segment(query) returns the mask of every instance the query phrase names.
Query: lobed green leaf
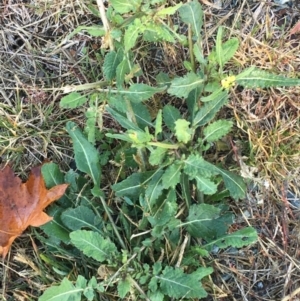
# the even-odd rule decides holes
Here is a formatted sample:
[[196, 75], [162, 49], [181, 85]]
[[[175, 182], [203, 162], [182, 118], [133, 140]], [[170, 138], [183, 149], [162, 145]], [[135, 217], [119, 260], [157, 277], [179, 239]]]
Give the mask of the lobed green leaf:
[[53, 286], [47, 289], [38, 300], [41, 301], [59, 301], [63, 300], [66, 301], [81, 301], [81, 297], [83, 290], [82, 288], [78, 288], [73, 285], [71, 281], [66, 278], [64, 278], [60, 284], [59, 286]]
[[125, 117], [117, 111], [108, 106], [105, 107], [105, 108], [108, 113], [123, 127], [129, 130], [140, 130], [139, 126]]
[[208, 142], [214, 142], [218, 140], [224, 136], [228, 134], [231, 129], [233, 124], [231, 121], [223, 120], [219, 120], [212, 123], [205, 128], [203, 132], [204, 134], [204, 140], [206, 140]]
[[228, 227], [232, 224], [233, 220], [233, 215], [229, 213], [223, 214], [220, 209], [212, 205], [206, 204], [195, 204], [190, 207], [189, 214], [187, 220], [183, 225], [186, 226], [187, 230], [193, 237], [205, 239], [207, 241], [211, 241], [226, 234]]
[[60, 106], [61, 108], [70, 109], [74, 109], [81, 106], [86, 103], [88, 99], [84, 96], [77, 92], [72, 92], [66, 96], [63, 97], [60, 102]]
[[90, 175], [93, 181], [95, 186], [100, 186], [101, 169], [100, 164], [99, 153], [96, 149], [87, 139], [82, 133], [78, 126], [74, 122], [68, 121], [66, 127], [66, 129], [71, 137], [73, 142], [73, 146], [75, 155], [75, 161], [78, 169], [86, 174]]
[[149, 22], [148, 24], [147, 22], [146, 28], [143, 33], [143, 38], [145, 41], [152, 42], [164, 41], [172, 43], [175, 43], [175, 40], [174, 35], [167, 27], [162, 24], [157, 24], [154, 22]]
[[106, 33], [106, 32], [103, 26], [98, 25], [94, 25], [92, 26], [79, 26], [68, 35], [67, 36], [67, 37], [63, 40], [68, 41], [71, 39], [77, 34], [81, 31], [85, 31], [92, 36], [97, 37], [101, 37], [105, 35]]
[[200, 191], [204, 194], [209, 195], [211, 195], [217, 192], [217, 186], [214, 182], [209, 179], [199, 176], [195, 176], [194, 179], [196, 180], [197, 188]]
[[84, 227], [85, 228], [89, 228], [98, 231], [98, 230], [95, 226], [95, 220], [96, 216], [92, 209], [89, 208], [81, 205], [75, 208], [69, 208], [64, 211], [61, 216], [61, 219], [64, 225], [68, 227], [71, 231], [79, 230]]
[[162, 177], [162, 183], [164, 188], [167, 189], [171, 187], [173, 189], [175, 189], [176, 185], [180, 182], [180, 178], [181, 174], [182, 166], [181, 162], [174, 162], [170, 166], [169, 165], [165, 171], [163, 176]]
[[285, 87], [291, 86], [295, 86], [300, 85], [300, 79], [296, 78], [288, 78], [281, 75], [272, 74], [264, 70], [261, 70], [254, 67], [250, 67], [245, 70], [237, 76], [236, 77], [236, 81], [238, 84], [247, 88], [265, 88], [274, 87], [287, 86]]
[[190, 176], [191, 178], [195, 178], [197, 176], [202, 177], [209, 178], [213, 175], [215, 175], [219, 173], [214, 169], [214, 165], [206, 161], [205, 161], [203, 157], [197, 154], [191, 154], [188, 158], [184, 160], [184, 164], [185, 164], [184, 168], [184, 172]]
[[117, 252], [117, 249], [114, 243], [113, 243], [108, 239], [106, 239], [96, 232], [83, 230], [78, 230], [70, 233], [70, 238], [72, 243], [81, 251], [87, 256], [92, 258], [100, 262], [106, 261], [106, 260], [110, 261], [112, 259], [112, 255]]
[[167, 127], [173, 132], [175, 131], [175, 122], [182, 117], [179, 110], [171, 105], [165, 105], [163, 109], [163, 120]]
[[193, 127], [198, 128], [196, 127], [202, 126], [206, 124], [214, 118], [216, 114], [228, 101], [228, 95], [227, 91], [221, 91], [217, 94], [216, 94], [214, 99], [204, 104], [200, 109], [194, 118], [193, 123]]
[[201, 32], [203, 24], [203, 13], [202, 8], [199, 2], [195, 0], [185, 4], [179, 8], [180, 18], [181, 16], [182, 21], [186, 23], [191, 25], [193, 32], [196, 37], [198, 41], [201, 37]]
[[[152, 292], [148, 292], [147, 297], [148, 295], [149, 300], [154, 301], [163, 301], [164, 299], [164, 294], [162, 292], [158, 291], [154, 291]], [[154, 280], [151, 280], [155, 278], [154, 277], [150, 280], [149, 287], [151, 284], [151, 287], [155, 285], [152, 285], [153, 282], [154, 284]]]
[[57, 164], [50, 162], [51, 163], [46, 163], [42, 165], [41, 169], [43, 177], [44, 180], [47, 188], [50, 188], [55, 186], [61, 184], [65, 183], [63, 174], [60, 170]]
[[205, 245], [204, 248], [210, 248], [215, 245], [222, 249], [230, 247], [234, 247], [239, 248], [250, 245], [251, 244], [256, 242], [258, 238], [257, 231], [252, 227], [247, 227], [242, 229], [226, 235], [215, 240]]
[[180, 77], [176, 78], [171, 81], [171, 85], [168, 90], [167, 90], [170, 95], [173, 95], [179, 97], [187, 98], [190, 92], [196, 88], [204, 82], [204, 79], [198, 75], [192, 72], [188, 72], [184, 77]]
[[179, 3], [174, 6], [172, 6], [160, 9], [157, 11], [156, 15], [159, 16], [171, 15], [175, 13], [182, 5], [182, 2]]
[[105, 55], [103, 66], [103, 73], [107, 80], [113, 80], [115, 77], [117, 68], [120, 63], [122, 58], [119, 53], [115, 52], [116, 51], [111, 51]]
[[150, 212], [150, 214], [153, 214], [152, 210], [156, 203], [158, 199], [162, 194], [164, 188], [162, 182], [163, 171], [162, 168], [160, 168], [156, 170], [156, 171], [153, 175], [146, 188], [145, 191], [144, 197], [140, 197], [140, 204], [143, 208], [144, 209], [144, 213], [146, 213]]
[[127, 52], [134, 47], [138, 38], [139, 37], [142, 25], [141, 21], [140, 19], [136, 19], [135, 18], [134, 23], [130, 24], [126, 30], [124, 36], [124, 51]]
[[198, 298], [196, 299], [204, 298], [208, 295], [205, 290], [201, 285], [200, 281], [203, 277], [212, 273], [213, 272], [212, 268], [202, 268], [201, 273], [196, 271], [190, 274], [186, 274], [180, 269], [167, 266], [163, 271], [161, 275], [155, 277], [160, 281], [160, 288], [161, 292], [168, 296], [172, 298]]
[[50, 221], [51, 222], [45, 224], [40, 227], [50, 238], [54, 238], [56, 239], [58, 245], [62, 240], [65, 244], [68, 244], [70, 239], [69, 238], [69, 234], [70, 232], [61, 220], [61, 215], [64, 209], [56, 205], [54, 205], [49, 209], [47, 213], [54, 218]]
[[178, 206], [176, 202], [176, 196], [175, 189], [174, 191], [173, 189], [169, 191], [167, 196], [161, 200], [157, 202], [156, 203], [154, 207], [152, 209], [152, 215], [149, 216], [148, 219], [152, 226], [152, 227], [163, 226], [167, 225], [171, 218], [175, 216], [178, 208]]
[[142, 0], [111, 0], [110, 3], [112, 5], [116, 12], [122, 14], [130, 12], [136, 12], [136, 11], [141, 4]]
[[237, 38], [234, 38], [230, 39], [224, 43], [222, 43], [222, 27], [219, 27], [217, 35], [216, 45], [216, 49], [210, 53], [209, 58], [209, 62], [213, 64], [219, 63], [217, 64], [222, 68], [234, 55], [239, 46], [239, 42]]
[[137, 103], [133, 102], [131, 104], [134, 115], [137, 123], [140, 129], [144, 129], [146, 127], [154, 127], [154, 126], [151, 120], [151, 115], [149, 111], [145, 105], [141, 103]]
[[124, 278], [126, 279], [120, 279], [120, 281], [118, 283], [117, 288], [118, 292], [118, 296], [121, 298], [125, 298], [125, 297], [130, 290], [131, 288], [131, 282], [129, 277]]
[[178, 141], [186, 144], [187, 143], [192, 139], [193, 131], [194, 130], [189, 127], [190, 124], [191, 123], [184, 119], [179, 119], [175, 121], [175, 135]]
[[165, 157], [168, 150], [169, 149], [158, 147], [156, 149], [152, 150], [151, 151], [149, 159], [149, 163], [153, 166], [157, 165], [162, 164], [163, 161]]
[[237, 38], [234, 38], [230, 39], [223, 44], [222, 43], [222, 48], [221, 65], [223, 66], [233, 57], [237, 50], [239, 46], [239, 41]]
[[246, 185], [242, 177], [229, 171], [222, 169], [216, 166], [214, 166], [215, 171], [217, 171], [222, 177], [224, 181], [226, 187], [229, 191], [230, 192], [230, 196], [235, 199], [241, 199], [245, 197], [246, 189]]
[[184, 168], [184, 172], [190, 176], [191, 178], [195, 178], [196, 176], [201, 177], [209, 178], [213, 175], [220, 174], [224, 181], [226, 187], [229, 191], [231, 196], [235, 199], [244, 198], [246, 186], [242, 178], [236, 174], [229, 171], [224, 170], [206, 161], [200, 155], [192, 154], [184, 161], [185, 165]]
[[[113, 95], [112, 93], [108, 93], [107, 98], [108, 107], [107, 105], [106, 108], [109, 107], [124, 115], [127, 113], [127, 105], [123, 95], [119, 94], [117, 94]], [[119, 89], [124, 89], [123, 87]]]
[[140, 194], [144, 191], [144, 183], [151, 179], [151, 175], [152, 176], [154, 172], [152, 171], [148, 171], [150, 172], [139, 173], [135, 173], [131, 175], [121, 182], [113, 185], [112, 188], [116, 193], [116, 195], [120, 197], [125, 196], [129, 197], [133, 200], [138, 199]]
[[129, 88], [129, 90], [126, 90], [120, 91], [120, 93], [127, 97], [127, 98], [133, 102], [141, 102], [147, 100], [151, 97], [156, 93], [162, 92], [165, 88], [163, 86], [162, 88], [152, 87], [148, 85], [144, 84], [132, 84]]
[[205, 66], [207, 63], [206, 59], [204, 57], [203, 52], [198, 43], [195, 43], [193, 47], [193, 52], [194, 54], [196, 59], [200, 64]]

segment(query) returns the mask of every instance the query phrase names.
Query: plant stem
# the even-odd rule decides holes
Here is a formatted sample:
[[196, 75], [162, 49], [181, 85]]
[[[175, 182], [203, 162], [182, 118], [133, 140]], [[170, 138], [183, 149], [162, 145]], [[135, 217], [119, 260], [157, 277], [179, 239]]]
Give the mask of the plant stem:
[[136, 281], [128, 274], [127, 273], [127, 277], [128, 277], [130, 281], [133, 285], [147, 301], [151, 301], [147, 296], [145, 293]]
[[197, 190], [196, 195], [197, 193], [197, 199], [200, 204], [204, 203], [204, 196], [203, 192], [198, 189]]
[[109, 32], [110, 30], [110, 25], [108, 21], [106, 16], [104, 4], [102, 0], [96, 0], [97, 2], [98, 7], [100, 14], [101, 19], [106, 33], [106, 39], [107, 37], [109, 42], [108, 42], [110, 50], [113, 51], [114, 49], [113, 41], [111, 37]]
[[192, 71], [194, 72], [196, 71], [195, 60], [193, 49], [193, 47], [192, 32], [191, 25], [187, 25], [189, 26], [188, 29], [188, 35], [189, 47], [190, 61], [191, 59]]
[[179, 147], [180, 146], [176, 144], [174, 145], [166, 143], [156, 142], [148, 142], [147, 145], [161, 147], [161, 148], [170, 149], [178, 149]]
[[[68, 93], [76, 91], [93, 90], [97, 90], [102, 87], [107, 87], [111, 84], [110, 83], [109, 81], [99, 81], [92, 83], [88, 83], [80, 85], [67, 85], [57, 90], [62, 90], [64, 94], [65, 93]], [[104, 93], [105, 92], [109, 92], [110, 91], [109, 89], [105, 89]], [[117, 93], [117, 91], [114, 92]]]
[[[137, 150], [137, 154], [139, 158], [138, 163], [140, 162], [139, 167], [140, 165], [141, 171], [145, 171], [146, 167], [145, 154], [145, 149], [138, 148]], [[127, 114], [127, 118], [134, 123], [137, 124], [137, 123], [133, 109], [131, 103], [127, 98], [126, 100]]]
[[126, 246], [122, 238], [121, 237], [112, 217], [108, 209], [105, 201], [103, 197], [101, 196], [99, 196], [100, 199], [104, 209], [107, 215], [115, 233], [118, 239], [121, 246], [124, 250], [127, 250]]

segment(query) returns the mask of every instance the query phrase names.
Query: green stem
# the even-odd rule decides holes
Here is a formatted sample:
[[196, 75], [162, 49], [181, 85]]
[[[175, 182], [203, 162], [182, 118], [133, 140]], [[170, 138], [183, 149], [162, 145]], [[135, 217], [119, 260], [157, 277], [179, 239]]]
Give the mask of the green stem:
[[126, 246], [118, 230], [110, 213], [107, 206], [105, 201], [103, 197], [101, 196], [99, 196], [100, 199], [104, 209], [106, 213], [114, 231], [117, 237], [122, 248], [122, 249], [127, 250]]
[[132, 275], [127, 274], [127, 278], [128, 277], [130, 281], [133, 285], [147, 301], [151, 301], [147, 296], [146, 294], [139, 285], [131, 276]]
[[[137, 154], [139, 158], [140, 165], [141, 171], [145, 171], [146, 169], [145, 151], [145, 149], [143, 148], [138, 148], [137, 150]], [[137, 124], [137, 123], [134, 112], [132, 108], [131, 102], [127, 99], [126, 100], [127, 114], [127, 118], [134, 123]]]
[[[97, 90], [102, 87], [106, 87], [110, 85], [110, 82], [108, 81], [99, 81], [92, 83], [88, 83], [80, 85], [67, 85], [60, 88], [57, 90], [62, 90], [64, 94], [65, 93], [68, 93], [76, 91], [93, 90]], [[103, 89], [104, 92], [108, 92], [111, 90], [109, 89]], [[115, 90], [115, 93], [117, 93], [117, 90]]]
[[189, 25], [188, 30], [188, 34], [189, 50], [190, 58], [192, 67], [192, 71], [194, 72], [196, 71], [195, 60], [193, 49], [193, 47], [192, 32], [191, 25]]
[[170, 149], [178, 149], [179, 147], [180, 146], [176, 144], [174, 145], [165, 143], [157, 142], [148, 142], [147, 145], [161, 147], [161, 148]]
[[199, 189], [197, 189], [197, 194], [196, 192], [197, 196], [197, 199], [200, 204], [204, 203], [204, 195], [202, 191], [199, 191]]

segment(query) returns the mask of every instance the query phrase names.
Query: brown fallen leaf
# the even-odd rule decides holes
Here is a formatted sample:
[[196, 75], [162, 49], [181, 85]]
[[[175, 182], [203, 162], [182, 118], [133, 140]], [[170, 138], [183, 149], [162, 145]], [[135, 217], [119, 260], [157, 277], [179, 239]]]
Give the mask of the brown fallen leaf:
[[32, 168], [31, 173], [26, 183], [22, 183], [21, 179], [15, 175], [11, 167], [7, 165], [4, 169], [0, 171], [0, 255], [5, 258], [14, 240], [29, 226], [40, 226], [50, 221], [52, 218], [42, 211], [50, 204], [61, 197], [64, 193], [69, 184], [64, 184], [58, 185], [47, 191], [41, 172], [41, 166]]
[[300, 21], [298, 21], [291, 30], [290, 33], [290, 35], [292, 35], [300, 32]]

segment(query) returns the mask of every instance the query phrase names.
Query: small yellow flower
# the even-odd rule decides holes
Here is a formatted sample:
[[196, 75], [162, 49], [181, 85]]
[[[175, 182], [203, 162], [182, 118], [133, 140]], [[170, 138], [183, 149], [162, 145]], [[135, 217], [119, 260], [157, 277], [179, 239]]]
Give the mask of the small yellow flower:
[[133, 131], [134, 132], [129, 133], [128, 136], [134, 143], [138, 143], [138, 138], [137, 133]]
[[234, 76], [229, 76], [225, 78], [221, 81], [221, 84], [223, 88], [228, 90], [231, 87], [235, 85], [235, 83], [236, 77]]

